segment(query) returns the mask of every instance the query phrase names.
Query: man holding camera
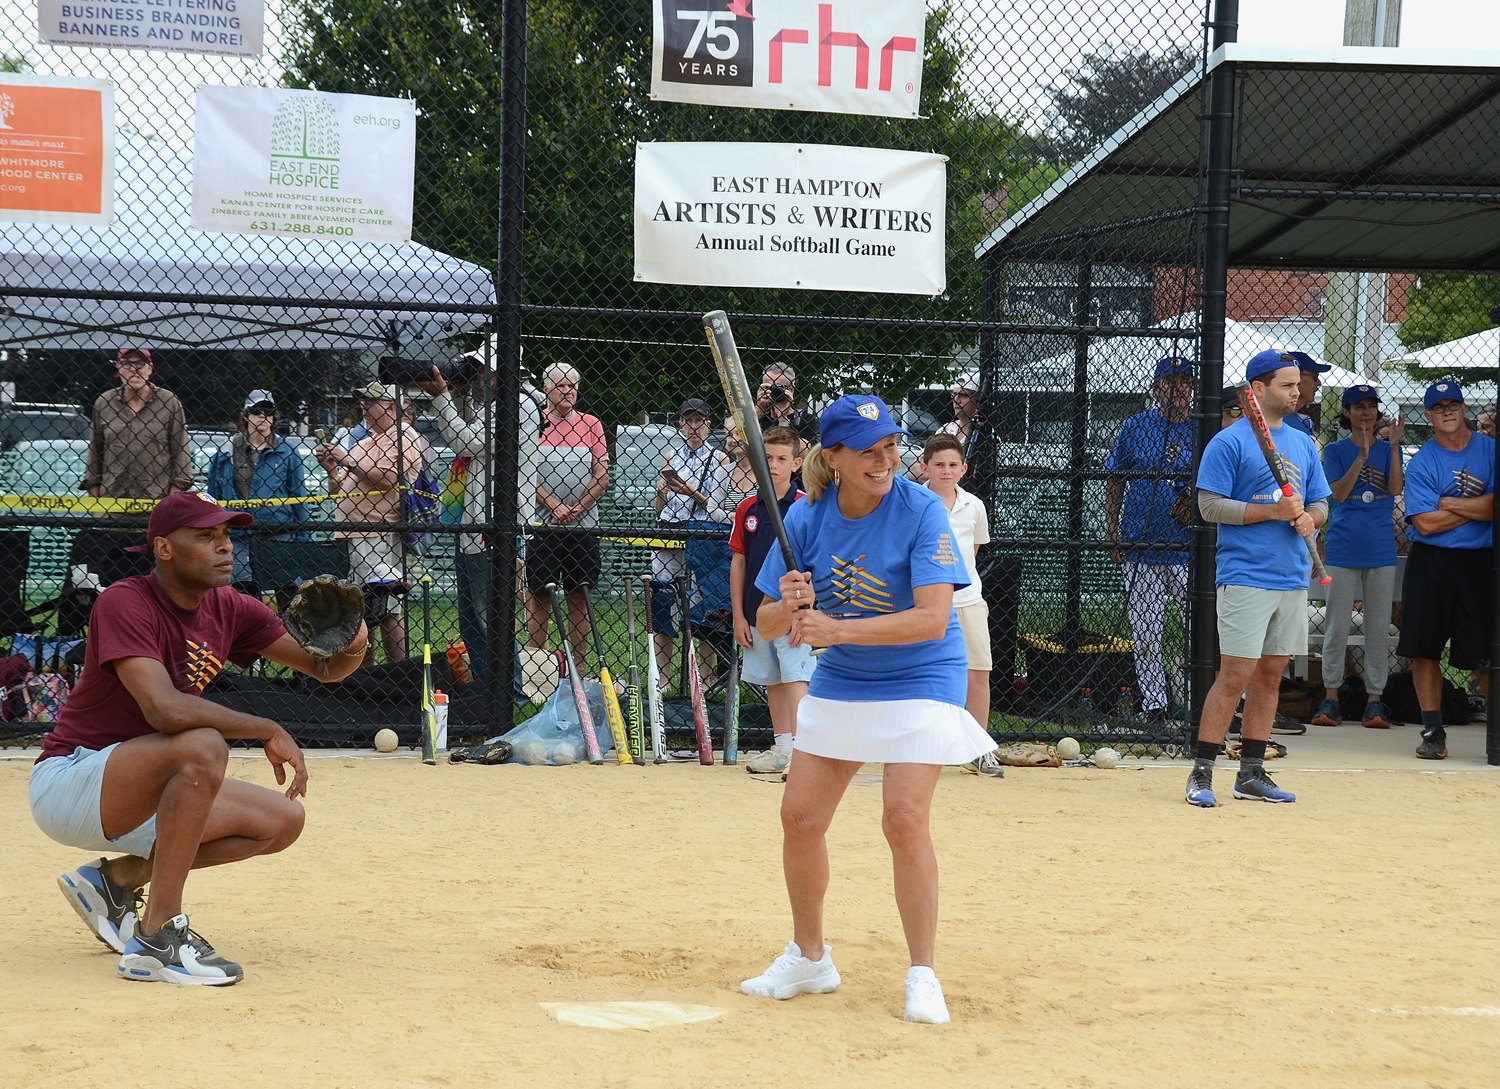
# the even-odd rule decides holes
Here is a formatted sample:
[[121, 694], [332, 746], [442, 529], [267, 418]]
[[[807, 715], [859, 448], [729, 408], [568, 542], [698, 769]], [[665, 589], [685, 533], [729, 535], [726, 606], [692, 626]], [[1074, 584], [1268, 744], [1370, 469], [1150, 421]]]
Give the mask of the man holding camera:
[[765, 371], [757, 392], [757, 409], [760, 427], [763, 433], [777, 426], [789, 427], [808, 445], [819, 443], [819, 427], [817, 415], [795, 405], [795, 374], [790, 367], [774, 365]]

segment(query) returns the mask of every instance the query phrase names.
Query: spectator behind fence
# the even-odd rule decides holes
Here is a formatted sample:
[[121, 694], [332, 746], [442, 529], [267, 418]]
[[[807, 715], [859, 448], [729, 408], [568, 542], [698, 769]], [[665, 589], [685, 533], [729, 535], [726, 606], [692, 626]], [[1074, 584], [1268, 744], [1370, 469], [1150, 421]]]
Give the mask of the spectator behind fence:
[[[727, 496], [728, 468], [721, 453], [707, 442], [712, 413], [705, 401], [692, 397], [679, 406], [678, 423], [683, 442], [664, 457], [654, 500], [660, 526], [673, 530], [721, 528]], [[654, 649], [663, 683], [667, 686], [677, 631], [673, 612], [678, 584], [683, 584], [694, 610], [694, 619], [702, 619], [703, 584], [694, 587], [696, 568], [713, 583], [716, 578], [712, 555], [704, 546], [724, 548], [721, 594], [716, 582], [710, 591], [723, 600], [713, 608], [728, 608], [728, 549], [724, 541], [687, 541], [682, 548], [656, 549], [653, 556], [651, 607], [656, 636]]]
[[[1413, 681], [1422, 718], [1422, 740], [1415, 753], [1421, 759], [1437, 760], [1447, 757], [1446, 735], [1441, 714], [1442, 677], [1441, 660], [1446, 645], [1450, 667], [1469, 672], [1488, 662], [1493, 592], [1493, 527], [1495, 480], [1495, 439], [1470, 431], [1465, 415], [1464, 392], [1457, 383], [1445, 380], [1431, 385], [1424, 394], [1425, 416], [1435, 432], [1406, 467], [1404, 497], [1410, 547], [1403, 585], [1403, 618], [1397, 654], [1413, 659]], [[1484, 696], [1488, 694], [1487, 673], [1480, 678]]]
[[[489, 521], [490, 481], [496, 420], [495, 392], [500, 374], [477, 353], [465, 357], [478, 367], [475, 380], [469, 383], [456, 376], [451, 389], [436, 366], [432, 370], [432, 379], [419, 385], [430, 394], [442, 437], [455, 454], [450, 473], [463, 476], [463, 520], [470, 523]], [[482, 683], [488, 678], [488, 619], [491, 561], [484, 549], [484, 538], [478, 533], [459, 534], [455, 555], [455, 571], [459, 632], [468, 652], [473, 678]], [[517, 519], [525, 517], [536, 497], [538, 442], [542, 427], [541, 411], [526, 390], [519, 394], [517, 462]], [[527, 702], [522, 685], [523, 664], [517, 654], [513, 683], [513, 697], [519, 702]]]
[[597, 505], [609, 484], [607, 443], [600, 419], [577, 410], [580, 374], [567, 364], [548, 367], [542, 384], [547, 403], [538, 453], [537, 512], [540, 523], [527, 547], [528, 641], [532, 647], [546, 647], [552, 599], [546, 588], [550, 583], [562, 586], [566, 592], [570, 640], [580, 656], [586, 650], [589, 632], [582, 590], [598, 585], [601, 563], [599, 541], [587, 531], [598, 526]]
[[1315, 443], [1298, 428], [1284, 425], [1299, 403], [1300, 373], [1291, 354], [1272, 349], [1255, 355], [1246, 365], [1246, 373], [1294, 488], [1292, 497], [1281, 496], [1248, 421], [1235, 424], [1212, 437], [1199, 464], [1197, 501], [1204, 520], [1218, 524], [1216, 575], [1220, 668], [1201, 710], [1194, 759], [1185, 794], [1188, 803], [1204, 808], [1218, 805], [1212, 786], [1213, 768], [1240, 698], [1245, 693], [1240, 767], [1233, 786], [1234, 797], [1283, 803], [1295, 802], [1296, 795], [1279, 787], [1265, 772], [1264, 759], [1276, 714], [1281, 677], [1292, 655], [1305, 653], [1307, 645], [1307, 591], [1311, 566], [1306, 542], [1326, 520], [1328, 488]]
[[[79, 486], [94, 498], [158, 499], [191, 487], [193, 476], [183, 405], [174, 394], [153, 384], [154, 360], [148, 348], [119, 348], [114, 362], [120, 387], [101, 393], [94, 403], [86, 466]], [[122, 551], [138, 539], [138, 531], [119, 531], [88, 528], [79, 532], [71, 559], [99, 576], [100, 586], [106, 586], [120, 578], [149, 571], [149, 558]]]
[[[976, 424], [979, 418], [977, 396], [972, 382], [964, 377], [955, 382], [952, 392], [952, 404], [954, 419], [940, 426], [934, 434], [951, 435], [959, 440], [966, 465], [969, 459], [971, 443], [976, 433]], [[906, 475], [914, 481], [925, 483], [927, 479], [925, 463], [920, 458], [912, 464]]]
[[[319, 444], [314, 453], [327, 472], [329, 493], [343, 496], [336, 501], [338, 520], [352, 522], [400, 522], [404, 517], [401, 481], [414, 479], [424, 464], [424, 443], [408, 428], [398, 426], [397, 387], [374, 382], [355, 392], [363, 406], [363, 421], [371, 433], [346, 451], [333, 444]], [[342, 530], [338, 536], [349, 541], [351, 577], [365, 588], [368, 620], [379, 625], [387, 662], [406, 658], [406, 628], [400, 599], [404, 593], [402, 533], [373, 530]], [[364, 654], [366, 665], [374, 661], [373, 639]]]
[[1363, 671], [1368, 701], [1361, 720], [1366, 728], [1389, 729], [1391, 717], [1382, 699], [1389, 670], [1389, 634], [1397, 554], [1392, 522], [1395, 495], [1404, 489], [1400, 444], [1404, 428], [1399, 418], [1388, 423], [1389, 442], [1375, 437], [1382, 423], [1377, 389], [1361, 383], [1343, 391], [1340, 421], [1351, 434], [1327, 446], [1322, 457], [1332, 496], [1325, 546], [1326, 563], [1333, 581], [1327, 589], [1322, 665], [1325, 696], [1310, 722], [1331, 728], [1343, 724], [1337, 693], [1343, 679], [1346, 650], [1355, 600], [1362, 602], [1364, 623]]
[[1297, 413], [1287, 417], [1285, 422], [1301, 430], [1312, 438], [1317, 436], [1318, 424], [1305, 410], [1316, 402], [1322, 382], [1320, 375], [1332, 369], [1330, 365], [1318, 362], [1305, 353], [1292, 351], [1281, 352], [1296, 361], [1299, 371], [1299, 387]]
[[[1134, 638], [1134, 659], [1143, 717], [1152, 722], [1170, 718], [1170, 693], [1164, 649], [1168, 599], [1175, 602], [1180, 617], [1187, 617], [1188, 544], [1191, 518], [1184, 522], [1173, 515], [1184, 492], [1191, 493], [1191, 485], [1177, 479], [1191, 472], [1194, 449], [1194, 427], [1191, 419], [1195, 366], [1190, 360], [1167, 356], [1155, 364], [1151, 392], [1156, 406], [1126, 419], [1104, 466], [1112, 472], [1150, 475], [1133, 479], [1111, 478], [1106, 483], [1105, 507], [1106, 537], [1122, 543], [1111, 551], [1114, 561], [1122, 565], [1127, 608]], [[1171, 546], [1166, 548], [1138, 547], [1157, 544]]]
[[791, 427], [803, 442], [810, 445], [819, 442], [819, 424], [817, 416], [804, 408], [796, 407], [796, 378], [792, 367], [774, 364], [764, 371], [757, 393], [757, 410], [760, 427], [763, 433], [777, 426]]
[[[219, 500], [270, 500], [307, 496], [304, 468], [296, 443], [275, 433], [276, 411], [273, 396], [269, 390], [257, 389], [250, 391], [237, 418], [237, 431], [228, 446], [218, 450], [210, 462], [207, 492]], [[307, 503], [257, 506], [249, 510], [257, 528], [282, 527], [287, 531], [273, 535], [272, 540], [308, 540], [308, 534], [300, 528], [311, 519]], [[276, 588], [260, 584], [253, 571], [250, 556], [251, 529], [233, 529], [234, 561], [233, 586], [253, 595]]]
[[1497, 407], [1493, 405], [1479, 412], [1476, 421], [1476, 429], [1479, 433], [1492, 438], [1496, 438], [1496, 423]]

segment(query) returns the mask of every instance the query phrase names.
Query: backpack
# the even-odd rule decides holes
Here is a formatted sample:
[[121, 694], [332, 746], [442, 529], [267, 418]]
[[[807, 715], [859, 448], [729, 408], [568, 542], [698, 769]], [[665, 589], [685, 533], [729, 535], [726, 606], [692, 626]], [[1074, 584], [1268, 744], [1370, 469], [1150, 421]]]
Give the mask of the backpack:
[[403, 488], [403, 520], [414, 526], [403, 534], [403, 544], [408, 554], [415, 556], [425, 556], [432, 548], [436, 537], [431, 531], [417, 528], [421, 526], [435, 526], [441, 522], [443, 510], [441, 500], [445, 484], [430, 467], [424, 467], [410, 484]]

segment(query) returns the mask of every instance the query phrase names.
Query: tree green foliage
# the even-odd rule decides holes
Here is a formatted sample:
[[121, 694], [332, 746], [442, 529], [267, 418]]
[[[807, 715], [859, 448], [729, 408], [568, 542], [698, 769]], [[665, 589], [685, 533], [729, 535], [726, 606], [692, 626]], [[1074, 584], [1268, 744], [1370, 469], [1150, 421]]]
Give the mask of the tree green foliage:
[[1048, 111], [1048, 128], [1056, 154], [1068, 163], [1079, 160], [1156, 99], [1177, 80], [1199, 64], [1199, 52], [1196, 46], [1181, 45], [1159, 53], [1128, 42], [1084, 54], [1082, 60], [1065, 72], [1062, 81], [1049, 87], [1053, 100]]
[[[979, 316], [979, 268], [972, 249], [1003, 213], [1008, 181], [1033, 169], [1032, 143], [1018, 127], [978, 106], [961, 87], [965, 51], [950, 32], [947, 3], [929, 11], [920, 119], [906, 120], [657, 103], [650, 100], [651, 5], [582, 0], [536, 0], [528, 4], [524, 294], [526, 305], [648, 311], [726, 311], [832, 319], [877, 317], [925, 320], [972, 320]], [[875, 294], [698, 288], [633, 282], [634, 157], [636, 141], [800, 142], [942, 152], [948, 156], [948, 291], [937, 299]], [[320, 90], [414, 98], [418, 108], [418, 156], [414, 233], [417, 241], [492, 266], [497, 254], [501, 114], [501, 5], [490, 0], [310, 0], [291, 24], [286, 83]], [[623, 420], [644, 405], [660, 412], [690, 392], [712, 393], [717, 386], [707, 348], [680, 319], [660, 323], [530, 315], [526, 319], [528, 369], [538, 372], [551, 361], [569, 361], [594, 378], [588, 405], [609, 420]], [[863, 386], [899, 396], [916, 384], [946, 378], [954, 348], [974, 338], [937, 332], [896, 334], [837, 327], [740, 322], [735, 326], [752, 371], [774, 350], [798, 370], [803, 395], [816, 395], [832, 385]], [[600, 371], [607, 371], [609, 390], [600, 390]]]
[[[1399, 335], [1404, 346], [1413, 351], [1465, 337], [1494, 327], [1497, 323], [1492, 314], [1500, 304], [1500, 277], [1484, 275], [1423, 275], [1408, 292], [1405, 318], [1400, 325]], [[1431, 379], [1441, 376], [1413, 366], [1408, 368], [1414, 378]]]

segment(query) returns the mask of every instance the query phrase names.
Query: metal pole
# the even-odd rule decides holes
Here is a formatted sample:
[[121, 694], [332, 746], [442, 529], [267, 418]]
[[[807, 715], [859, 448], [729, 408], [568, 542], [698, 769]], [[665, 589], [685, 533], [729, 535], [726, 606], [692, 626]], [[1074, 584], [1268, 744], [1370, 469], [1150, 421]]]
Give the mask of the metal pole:
[[[485, 533], [484, 548], [489, 576], [486, 717], [507, 729], [513, 722], [513, 687], [519, 663], [515, 656], [517, 537], [522, 515], [517, 502], [518, 447], [520, 439], [521, 306], [523, 284], [527, 12], [525, 0], [503, 0], [502, 80], [498, 257], [497, 262], [497, 319], [499, 380], [492, 421], [493, 472], [490, 479], [490, 522], [495, 528]], [[505, 647], [505, 635], [512, 635], [512, 647]]]
[[[1090, 335], [1081, 330], [1075, 337], [1072, 414], [1070, 440], [1070, 463], [1075, 470], [1069, 479], [1068, 513], [1070, 546], [1066, 562], [1066, 613], [1060, 641], [1072, 652], [1084, 643], [1081, 616], [1082, 576], [1082, 544], [1084, 537], [1084, 482], [1081, 472], [1087, 464], [1088, 364]], [[1086, 242], [1080, 259], [1073, 323], [1081, 329], [1093, 324], [1091, 309], [1094, 266], [1091, 246]]]
[[[1199, 405], [1195, 465], [1199, 464], [1208, 442], [1219, 429], [1227, 300], [1229, 213], [1233, 159], [1233, 104], [1235, 65], [1226, 63], [1215, 68], [1210, 80], [1208, 109], [1204, 121], [1208, 131], [1204, 202], [1204, 234]], [[1198, 721], [1205, 698], [1215, 679], [1217, 665], [1215, 559], [1216, 532], [1212, 525], [1196, 524], [1190, 547], [1190, 580], [1191, 638], [1190, 657], [1192, 722]], [[1217, 0], [1214, 11], [1212, 47], [1216, 48], [1237, 40], [1238, 0]]]
[[[1489, 683], [1486, 695], [1486, 761], [1490, 766], [1500, 765], [1500, 708], [1496, 705], [1500, 697], [1500, 659], [1500, 541], [1495, 541], [1492, 522], [1492, 620]], [[1496, 442], [1495, 482], [1500, 486], [1500, 442]], [[1491, 319], [1500, 325], [1500, 307], [1491, 312]], [[1497, 358], [1496, 384], [1500, 391], [1500, 358]]]

